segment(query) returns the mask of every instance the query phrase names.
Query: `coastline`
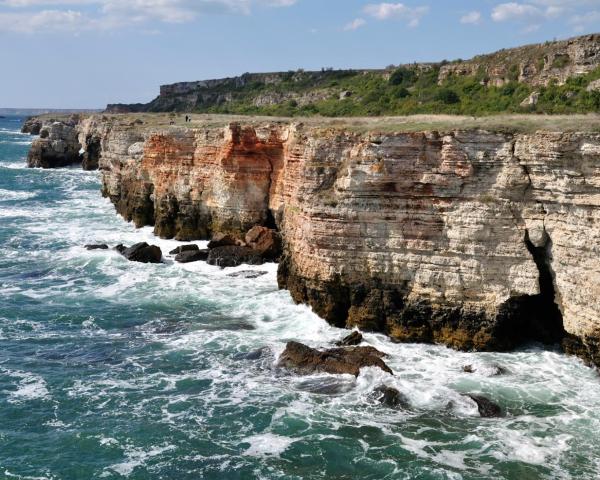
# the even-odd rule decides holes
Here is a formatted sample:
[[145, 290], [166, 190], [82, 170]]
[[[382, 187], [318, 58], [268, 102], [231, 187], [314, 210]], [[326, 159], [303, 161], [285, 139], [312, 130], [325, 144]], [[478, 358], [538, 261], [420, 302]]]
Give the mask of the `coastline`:
[[[57, 164], [83, 162], [84, 168], [101, 168], [104, 192], [122, 216], [139, 226], [153, 225], [158, 236], [183, 240], [208, 239], [219, 232], [241, 237], [254, 225], [277, 227], [284, 239], [284, 255], [279, 271], [280, 288], [288, 288], [297, 302], [307, 304], [333, 325], [383, 332], [398, 341], [441, 343], [464, 350], [508, 350], [531, 340], [553, 343], [562, 341], [566, 350], [598, 365], [597, 308], [579, 293], [598, 286], [593, 268], [593, 250], [581, 246], [576, 231], [584, 225], [592, 235], [598, 222], [597, 187], [585, 177], [598, 159], [598, 117], [438, 118], [299, 120], [192, 115], [192, 125], [179, 126], [177, 116], [144, 114], [79, 116], [66, 119], [40, 118], [48, 136], [35, 141], [29, 159], [55, 164], [58, 158], [49, 146], [58, 141], [63, 148]], [[586, 118], [586, 131], [572, 131]]]

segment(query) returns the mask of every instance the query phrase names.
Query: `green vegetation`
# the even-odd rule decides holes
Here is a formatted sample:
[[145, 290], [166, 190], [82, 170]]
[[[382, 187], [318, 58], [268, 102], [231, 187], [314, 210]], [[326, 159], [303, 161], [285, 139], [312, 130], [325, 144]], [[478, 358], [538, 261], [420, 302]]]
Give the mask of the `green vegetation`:
[[[194, 109], [199, 113], [215, 113], [293, 117], [307, 117], [318, 115], [327, 117], [380, 116], [427, 114], [484, 115], [503, 113], [530, 113], [563, 114], [600, 112], [600, 92], [588, 92], [586, 89], [590, 82], [600, 78], [600, 68], [584, 76], [570, 78], [564, 86], [553, 83], [546, 87], [536, 87], [518, 82], [519, 68], [515, 63], [508, 71], [509, 82], [501, 86], [489, 85], [484, 70], [473, 76], [450, 76], [442, 85], [438, 84], [439, 66], [405, 66], [385, 74], [381, 72], [343, 71], [325, 70], [318, 75], [301, 72], [290, 72], [277, 83], [249, 82], [242, 86], [225, 85], [212, 89]], [[540, 93], [537, 105], [522, 107], [521, 103], [534, 92]], [[551, 67], [560, 68], [557, 64], [563, 63], [569, 59], [557, 55]], [[227, 95], [227, 101], [214, 101], [218, 95]], [[540, 58], [538, 68], [543, 66], [544, 59]], [[257, 101], [264, 97], [267, 101]]]

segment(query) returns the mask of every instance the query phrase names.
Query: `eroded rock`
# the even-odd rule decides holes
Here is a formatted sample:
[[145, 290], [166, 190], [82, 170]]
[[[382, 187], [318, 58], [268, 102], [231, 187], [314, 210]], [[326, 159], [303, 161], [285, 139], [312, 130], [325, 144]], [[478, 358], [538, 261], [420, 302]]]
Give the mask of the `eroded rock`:
[[338, 348], [321, 351], [293, 341], [287, 344], [285, 349], [279, 359], [279, 365], [301, 374], [311, 374], [317, 372], [324, 372], [332, 374], [350, 374], [358, 377], [361, 368], [368, 367], [377, 367], [393, 375], [392, 371], [382, 359], [386, 355], [372, 347], [362, 347]]
[[106, 250], [109, 248], [108, 245], [104, 244], [87, 244], [89, 245], [85, 245], [84, 248], [89, 251], [96, 250]]
[[344, 338], [340, 341], [336, 342], [337, 347], [338, 346], [354, 346], [358, 345], [363, 341], [363, 337], [362, 334], [358, 331], [354, 331], [349, 335]]
[[281, 235], [275, 230], [260, 226], [256, 226], [246, 233], [245, 240], [247, 245], [259, 253], [265, 261], [276, 261], [280, 258], [282, 251]]
[[240, 241], [236, 238], [229, 234], [219, 233], [214, 235], [212, 239], [208, 244], [208, 249], [213, 249], [221, 247], [234, 246], [239, 246]]
[[185, 251], [180, 253], [176, 255], [175, 260], [178, 263], [190, 263], [202, 261], [207, 261], [209, 254], [209, 249], [203, 250], [197, 250]]
[[407, 399], [395, 388], [384, 385], [380, 385], [382, 386], [377, 387], [373, 392], [375, 399], [385, 406], [391, 408], [407, 408], [409, 404]]
[[161, 263], [162, 259], [162, 251], [158, 246], [150, 245], [145, 242], [140, 242], [128, 248], [123, 249], [121, 248], [116, 248], [124, 257], [133, 262], [146, 263]]
[[222, 246], [222, 247], [211, 248], [207, 259], [207, 263], [223, 268], [230, 267], [235, 267], [243, 264], [256, 265], [260, 265], [264, 263], [262, 256], [257, 252], [249, 247], [235, 246]]
[[465, 396], [467, 396], [477, 404], [479, 412], [481, 417], [488, 418], [501, 417], [503, 414], [501, 407], [486, 397], [479, 395], [475, 395], [469, 394]]
[[189, 244], [191, 245], [185, 245], [179, 246], [168, 253], [171, 255], [177, 255], [184, 252], [195, 251], [199, 251], [200, 249], [198, 245], [194, 244]]

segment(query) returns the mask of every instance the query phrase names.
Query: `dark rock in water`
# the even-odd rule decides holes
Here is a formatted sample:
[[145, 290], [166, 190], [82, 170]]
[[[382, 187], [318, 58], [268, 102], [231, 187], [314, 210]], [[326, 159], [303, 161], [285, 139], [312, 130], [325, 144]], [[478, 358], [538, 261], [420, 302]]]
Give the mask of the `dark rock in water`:
[[244, 271], [236, 272], [226, 275], [229, 277], [240, 278], [249, 279], [253, 279], [258, 278], [267, 274], [269, 272], [261, 271], [246, 270]]
[[265, 227], [255, 226], [246, 234], [245, 239], [247, 245], [257, 251], [267, 261], [277, 261], [280, 257], [282, 253], [282, 243], [280, 234], [276, 231]]
[[143, 263], [161, 263], [162, 259], [162, 252], [159, 247], [149, 245], [145, 242], [141, 242], [123, 250], [124, 251], [119, 250], [125, 258], [131, 261]]
[[109, 248], [108, 245], [104, 244], [89, 244], [84, 247], [87, 250], [106, 250]]
[[300, 382], [294, 387], [299, 390], [315, 394], [326, 395], [337, 395], [345, 393], [353, 389], [356, 383], [354, 379], [350, 381], [337, 377], [327, 376], [329, 377], [311, 378]]
[[473, 400], [477, 404], [480, 415], [485, 418], [502, 417], [502, 411], [501, 407], [487, 398], [483, 396], [467, 394], [466, 396]]
[[497, 376], [504, 375], [508, 373], [508, 370], [505, 368], [499, 365], [493, 365], [492, 367], [493, 371], [491, 375], [492, 376]]
[[184, 245], [180, 246], [169, 252], [170, 255], [177, 255], [184, 252], [196, 251], [200, 250], [198, 246], [199, 245], [191, 244], [189, 245]]
[[407, 408], [409, 404], [407, 400], [397, 389], [383, 385], [376, 388], [373, 393], [374, 393], [376, 399], [383, 405], [392, 408]]
[[361, 333], [357, 331], [354, 331], [349, 335], [344, 338], [340, 341], [335, 343], [338, 346], [354, 346], [358, 345], [363, 341], [363, 337]]
[[259, 265], [265, 263], [260, 254], [248, 247], [232, 246], [224, 246], [211, 249], [207, 261], [211, 265], [219, 266], [223, 268], [228, 267], [235, 267], [242, 264]]
[[[498, 376], [503, 375], [507, 373], [507, 371], [505, 368], [498, 365], [491, 365], [490, 368], [491, 368], [491, 372], [488, 376]], [[477, 372], [477, 368], [476, 370], [472, 365], [466, 365], [461, 369], [466, 373], [473, 373]]]
[[239, 240], [232, 236], [228, 234], [219, 233], [214, 235], [212, 239], [208, 244], [208, 248], [211, 249], [222, 247], [231, 246], [239, 246]]
[[115, 250], [121, 254], [123, 254], [127, 249], [128, 248], [123, 245], [124, 244], [120, 244], [116, 246], [115, 245], [114, 250]]
[[362, 347], [338, 348], [320, 351], [297, 342], [289, 342], [279, 360], [279, 365], [302, 374], [311, 374], [317, 372], [324, 372], [334, 374], [349, 374], [358, 376], [362, 367], [378, 367], [387, 372], [393, 374], [392, 370], [381, 360], [386, 355], [372, 347]]
[[240, 360], [249, 360], [251, 361], [260, 359], [268, 356], [272, 353], [270, 347], [262, 347], [247, 353], [241, 353], [234, 356], [235, 359]]
[[209, 250], [198, 250], [196, 251], [185, 251], [179, 254], [175, 257], [175, 261], [179, 263], [189, 263], [201, 261], [206, 261], [208, 258]]

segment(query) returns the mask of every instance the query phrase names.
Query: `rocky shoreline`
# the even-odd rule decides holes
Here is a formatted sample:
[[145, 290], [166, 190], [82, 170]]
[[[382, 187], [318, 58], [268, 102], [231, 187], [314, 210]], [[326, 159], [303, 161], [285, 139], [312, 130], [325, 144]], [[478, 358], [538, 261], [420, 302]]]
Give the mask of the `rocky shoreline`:
[[[153, 225], [158, 236], [183, 240], [209, 239], [222, 233], [247, 244], [246, 232], [257, 226], [280, 232], [283, 250], [278, 279], [280, 287], [288, 289], [296, 302], [309, 304], [315, 312], [334, 325], [386, 333], [395, 341], [440, 343], [463, 350], [509, 350], [527, 341], [562, 342], [564, 349], [600, 366], [600, 267], [598, 260], [600, 229], [600, 135], [583, 127], [578, 132], [544, 131], [521, 133], [480, 129], [381, 133], [375, 130], [300, 124], [292, 121], [231, 123], [207, 122], [190, 126], [157, 125], [144, 118], [92, 115], [60, 120], [43, 120], [29, 156], [29, 166], [50, 167], [81, 163], [85, 169], [100, 168], [104, 192], [122, 216], [139, 226]], [[250, 255], [238, 244], [219, 247]], [[28, 122], [31, 133], [36, 133], [39, 119]]]

